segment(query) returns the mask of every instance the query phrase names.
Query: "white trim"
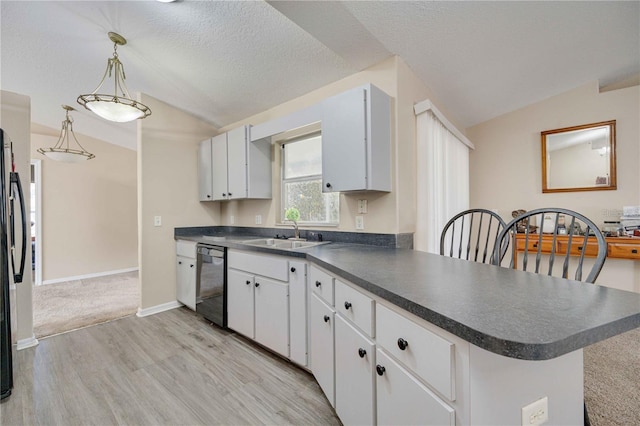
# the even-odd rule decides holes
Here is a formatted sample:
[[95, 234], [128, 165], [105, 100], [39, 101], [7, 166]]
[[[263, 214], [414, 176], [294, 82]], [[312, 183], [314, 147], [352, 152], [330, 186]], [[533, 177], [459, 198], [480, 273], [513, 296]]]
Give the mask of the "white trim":
[[35, 206], [31, 206], [35, 211], [36, 218], [35, 219], [35, 233], [37, 236], [35, 243], [35, 279], [34, 284], [37, 286], [42, 285], [42, 245], [43, 247], [42, 238], [42, 203], [41, 160], [37, 159], [32, 159], [30, 164], [34, 166], [35, 199]]
[[33, 334], [30, 338], [18, 340], [16, 344], [17, 348], [17, 350], [21, 350], [36, 346], [37, 346], [39, 342]]
[[296, 111], [288, 115], [271, 120], [251, 127], [250, 133], [252, 142], [279, 134], [288, 131], [321, 121], [322, 113], [321, 103], [317, 103], [301, 110]]
[[133, 267], [131, 268], [122, 269], [118, 270], [106, 271], [97, 273], [81, 275], [68, 277], [60, 278], [49, 280], [45, 280], [42, 284], [44, 285], [77, 280], [94, 278], [124, 273], [138, 271], [139, 267]]
[[139, 317], [144, 317], [177, 308], [184, 306], [183, 304], [177, 301], [172, 301], [174, 302], [169, 302], [164, 304], [158, 305], [148, 308], [143, 309], [139, 308], [136, 315]]
[[457, 129], [444, 115], [441, 111], [437, 109], [435, 105], [428, 99], [414, 104], [414, 112], [416, 116], [421, 114], [427, 111], [431, 111], [446, 128], [451, 132], [462, 142], [471, 149], [476, 149], [472, 142]]

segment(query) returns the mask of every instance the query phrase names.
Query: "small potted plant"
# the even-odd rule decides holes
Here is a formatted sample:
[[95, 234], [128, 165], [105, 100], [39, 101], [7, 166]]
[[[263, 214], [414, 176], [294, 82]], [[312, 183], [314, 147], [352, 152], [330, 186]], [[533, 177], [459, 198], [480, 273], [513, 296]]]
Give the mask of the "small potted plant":
[[293, 222], [294, 232], [294, 237], [289, 239], [298, 240], [302, 240], [299, 235], [298, 222], [300, 218], [300, 213], [298, 209], [294, 207], [289, 207], [285, 212], [285, 219], [290, 221]]

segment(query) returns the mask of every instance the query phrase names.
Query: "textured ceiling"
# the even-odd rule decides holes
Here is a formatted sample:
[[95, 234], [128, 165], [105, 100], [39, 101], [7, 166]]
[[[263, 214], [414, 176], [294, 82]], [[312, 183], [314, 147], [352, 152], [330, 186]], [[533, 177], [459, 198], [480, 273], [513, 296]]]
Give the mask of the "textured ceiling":
[[221, 127], [270, 108], [363, 69], [393, 55], [401, 56], [464, 128], [597, 79], [607, 84], [640, 72], [640, 2], [345, 2], [181, 1], [167, 4], [154, 1], [29, 2], [3, 0], [0, 4], [1, 88], [32, 97], [32, 122], [58, 129], [64, 116], [61, 103], [78, 106], [74, 122], [75, 131], [135, 149], [136, 123], [115, 124], [99, 119], [75, 103], [77, 96], [95, 90], [114, 47], [105, 34], [111, 30], [128, 38], [128, 44], [117, 50], [125, 68], [129, 91], [146, 93]]

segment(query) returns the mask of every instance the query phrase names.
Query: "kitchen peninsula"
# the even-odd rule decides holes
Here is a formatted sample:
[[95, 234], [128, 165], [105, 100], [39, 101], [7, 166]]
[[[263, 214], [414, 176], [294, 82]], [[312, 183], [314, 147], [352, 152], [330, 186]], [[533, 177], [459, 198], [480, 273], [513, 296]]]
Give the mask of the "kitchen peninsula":
[[[300, 250], [281, 250], [248, 246], [234, 238], [221, 243], [232, 251], [251, 253], [257, 256], [287, 256], [308, 261], [307, 277], [309, 321], [313, 330], [313, 306], [321, 306], [333, 313], [338, 331], [339, 318], [356, 312], [354, 308], [344, 311], [338, 296], [345, 292], [371, 301], [371, 319], [365, 327], [353, 327], [370, 345], [371, 355], [377, 358], [372, 364], [371, 379], [378, 391], [373, 393], [373, 416], [381, 424], [386, 422], [385, 401], [390, 398], [411, 401], [415, 393], [406, 394], [397, 385], [386, 398], [385, 381], [395, 371], [407, 371], [408, 384], [427, 392], [440, 416], [437, 421], [449, 424], [522, 424], [522, 408], [545, 398], [550, 424], [578, 424], [582, 423], [583, 375], [582, 348], [589, 345], [640, 326], [640, 295], [596, 285], [577, 282], [409, 250], [356, 244], [333, 243]], [[318, 380], [343, 422], [349, 416], [342, 414], [338, 382], [328, 387]], [[316, 288], [321, 280], [318, 275], [335, 284], [330, 297], [318, 298]], [[341, 339], [337, 333], [334, 338], [336, 369], [339, 364]], [[309, 369], [318, 376], [311, 339]], [[181, 236], [177, 233], [175, 238], [205, 241], [196, 236]], [[413, 328], [419, 329], [420, 338], [407, 337]], [[337, 371], [332, 376], [338, 381], [340, 376]], [[385, 330], [394, 323], [394, 331]]]

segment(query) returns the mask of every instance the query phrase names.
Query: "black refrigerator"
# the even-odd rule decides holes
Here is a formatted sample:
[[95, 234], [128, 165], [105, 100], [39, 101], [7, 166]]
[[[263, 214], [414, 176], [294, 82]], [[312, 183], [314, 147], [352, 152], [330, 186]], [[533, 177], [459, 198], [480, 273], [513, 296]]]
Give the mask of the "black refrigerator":
[[[27, 240], [26, 215], [24, 199], [19, 175], [15, 170], [11, 140], [4, 131], [0, 128], [0, 275], [1, 283], [0, 318], [0, 399], [5, 399], [10, 395], [13, 387], [13, 372], [11, 326], [11, 312], [10, 295], [11, 285], [21, 283], [23, 277], [25, 264]], [[21, 222], [21, 228], [18, 233], [21, 237], [21, 259], [16, 269], [15, 259], [16, 218]], [[10, 263], [11, 267], [12, 276], [10, 274]]]

